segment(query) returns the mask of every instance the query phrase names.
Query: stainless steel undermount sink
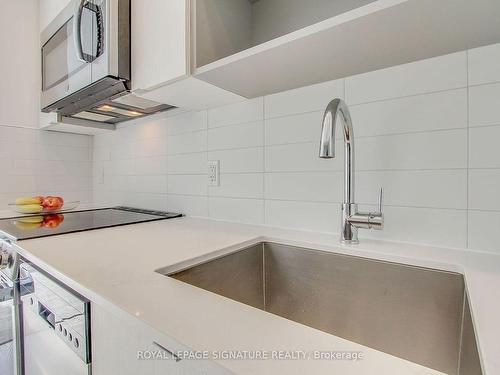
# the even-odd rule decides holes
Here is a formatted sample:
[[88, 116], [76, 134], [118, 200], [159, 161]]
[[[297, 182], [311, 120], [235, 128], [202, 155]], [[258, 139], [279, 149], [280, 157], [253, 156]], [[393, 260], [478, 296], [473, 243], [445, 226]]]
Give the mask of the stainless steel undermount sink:
[[163, 268], [157, 272], [231, 299], [326, 332], [452, 375], [469, 375], [482, 374], [463, 276], [456, 273], [302, 248], [274, 243], [264, 242], [200, 263]]

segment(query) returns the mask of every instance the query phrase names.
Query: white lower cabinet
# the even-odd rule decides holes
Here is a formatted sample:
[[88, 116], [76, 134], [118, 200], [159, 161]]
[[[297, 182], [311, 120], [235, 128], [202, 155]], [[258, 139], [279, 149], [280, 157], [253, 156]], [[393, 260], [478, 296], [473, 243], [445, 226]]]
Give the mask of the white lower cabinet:
[[91, 324], [92, 344], [92, 375], [99, 375], [227, 375], [232, 373], [210, 361], [202, 360], [177, 359], [172, 355], [188, 348], [182, 347], [170, 338], [152, 329], [137, 319], [118, 316], [99, 306], [92, 304]]

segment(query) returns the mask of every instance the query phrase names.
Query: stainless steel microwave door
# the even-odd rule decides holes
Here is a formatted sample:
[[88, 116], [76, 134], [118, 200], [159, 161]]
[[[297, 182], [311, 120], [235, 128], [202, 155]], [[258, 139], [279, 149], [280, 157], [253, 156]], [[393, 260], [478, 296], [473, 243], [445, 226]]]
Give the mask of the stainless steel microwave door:
[[[80, 18], [76, 17], [71, 11], [70, 15], [61, 13], [55, 21], [59, 21], [60, 26], [42, 46], [42, 109], [87, 86], [92, 82], [91, 71], [91, 64], [80, 58], [78, 51], [82, 51], [92, 53], [92, 45], [93, 33], [92, 20], [93, 22], [92, 12], [83, 10]], [[79, 38], [75, 37], [78, 32]], [[77, 43], [81, 40], [81, 44]]]
[[76, 53], [76, 49], [73, 32], [74, 32], [73, 17], [62, 26], [42, 48], [42, 63], [43, 67], [42, 74], [42, 90], [46, 91], [58, 86], [58, 85], [67, 81], [72, 77], [78, 74], [87, 64], [83, 61], [79, 60]]

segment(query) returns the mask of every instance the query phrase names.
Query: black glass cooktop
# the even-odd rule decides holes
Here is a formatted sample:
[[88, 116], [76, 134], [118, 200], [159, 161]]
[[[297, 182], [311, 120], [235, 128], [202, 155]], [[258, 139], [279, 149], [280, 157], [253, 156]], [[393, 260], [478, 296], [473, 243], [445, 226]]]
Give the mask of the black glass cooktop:
[[124, 225], [145, 222], [181, 217], [181, 214], [158, 211], [143, 210], [139, 209], [124, 207], [109, 208], [43, 215], [38, 215], [0, 219], [0, 231], [16, 240], [22, 240], [63, 234]]

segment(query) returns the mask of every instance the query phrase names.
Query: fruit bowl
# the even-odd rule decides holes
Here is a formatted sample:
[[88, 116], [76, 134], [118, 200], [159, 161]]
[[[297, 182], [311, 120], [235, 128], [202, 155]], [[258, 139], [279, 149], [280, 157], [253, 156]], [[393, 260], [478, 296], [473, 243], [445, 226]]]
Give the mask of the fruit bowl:
[[18, 204], [14, 203], [8, 205], [10, 208], [17, 213], [24, 214], [54, 214], [68, 211], [73, 210], [78, 207], [81, 201], [73, 201], [69, 202], [65, 202], [55, 207], [45, 207], [39, 204]]

